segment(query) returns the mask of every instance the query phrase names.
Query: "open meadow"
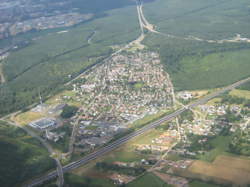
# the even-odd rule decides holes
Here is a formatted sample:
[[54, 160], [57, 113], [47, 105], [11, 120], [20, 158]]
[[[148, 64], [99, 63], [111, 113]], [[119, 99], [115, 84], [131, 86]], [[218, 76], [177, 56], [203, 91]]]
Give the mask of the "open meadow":
[[193, 163], [188, 169], [180, 171], [181, 170], [174, 171], [178, 174], [189, 178], [197, 179], [209, 182], [213, 182], [219, 184], [225, 184], [227, 185], [232, 184], [242, 186], [249, 184], [250, 184], [250, 171], [249, 167], [250, 161], [248, 158], [240, 157], [229, 156], [219, 155], [221, 156], [217, 156], [215, 160], [211, 163], [198, 160], [194, 162]]

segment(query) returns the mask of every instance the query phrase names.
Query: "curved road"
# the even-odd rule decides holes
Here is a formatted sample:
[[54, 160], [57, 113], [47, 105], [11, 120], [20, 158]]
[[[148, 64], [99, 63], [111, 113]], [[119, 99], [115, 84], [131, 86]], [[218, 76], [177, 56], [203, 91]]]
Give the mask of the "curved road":
[[[55, 152], [53, 150], [52, 148], [47, 142], [34, 132], [31, 130], [25, 127], [12, 122], [7, 120], [2, 120], [5, 121], [9, 124], [20, 128], [22, 129], [28, 134], [39, 141], [40, 141], [40, 142], [48, 151], [51, 155]], [[58, 186], [61, 187], [63, 186], [64, 182], [64, 175], [63, 168], [61, 164], [59, 159], [57, 158], [53, 158], [55, 161], [57, 166], [57, 170], [55, 172], [58, 177], [59, 175], [58, 180], [59, 178], [58, 182]]]

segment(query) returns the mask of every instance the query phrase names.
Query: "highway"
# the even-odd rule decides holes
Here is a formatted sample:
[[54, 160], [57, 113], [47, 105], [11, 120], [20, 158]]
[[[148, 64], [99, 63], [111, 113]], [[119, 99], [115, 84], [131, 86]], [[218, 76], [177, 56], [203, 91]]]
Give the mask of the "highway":
[[[179, 109], [172, 113], [163, 117], [160, 119], [145, 126], [140, 129], [125, 136], [94, 152], [88, 155], [77, 161], [71, 163], [63, 167], [63, 172], [67, 172], [71, 170], [79, 167], [86, 164], [91, 161], [96, 159], [104, 155], [104, 154], [114, 150], [120, 146], [126, 143], [130, 140], [141, 135], [146, 132], [158, 126], [164, 122], [169, 121], [173, 119], [182, 113], [187, 110], [195, 107], [201, 104], [203, 104], [212, 99], [245, 83], [249, 81], [250, 81], [250, 77], [223, 88], [208, 95], [200, 99], [199, 99], [183, 108]], [[49, 173], [48, 174], [36, 179], [34, 179], [32, 183], [26, 186], [30, 187], [42, 184], [42, 183], [58, 176], [56, 171], [53, 171]]]

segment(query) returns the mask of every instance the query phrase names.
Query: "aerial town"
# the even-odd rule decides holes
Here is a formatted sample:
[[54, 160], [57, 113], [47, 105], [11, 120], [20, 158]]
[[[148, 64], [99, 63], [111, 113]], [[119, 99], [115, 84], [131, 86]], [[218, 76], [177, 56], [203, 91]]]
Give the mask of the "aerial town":
[[125, 54], [116, 55], [100, 67], [88, 74], [79, 78], [77, 82], [73, 86], [73, 92], [76, 92], [78, 101], [82, 103], [82, 120], [99, 120], [113, 122], [117, 122], [124, 124], [141, 118], [147, 114], [155, 113], [161, 109], [173, 106], [172, 105], [172, 87], [168, 75], [164, 72], [157, 53], [151, 52], [146, 52], [135, 54], [132, 53], [127, 55]]
[[28, 31], [35, 30], [41, 30], [57, 28], [63, 27], [67, 27], [80, 23], [89, 19], [94, 15], [90, 14], [69, 13], [65, 14], [63, 14], [47, 17], [43, 17], [32, 19], [26, 20], [21, 22], [11, 23], [6, 23], [0, 24], [0, 39], [6, 37], [10, 36], [14, 36], [20, 33], [24, 33]]
[[[172, 87], [167, 74], [162, 70], [162, 66], [160, 63], [158, 54], [151, 52], [144, 52], [136, 54], [132, 53], [128, 54], [121, 54], [113, 57], [92, 72], [81, 77], [72, 84], [73, 90], [76, 96], [75, 98], [77, 102], [81, 103], [81, 107], [77, 119], [80, 124], [77, 134], [76, 147], [86, 147], [87, 144], [89, 148], [104, 144], [111, 140], [115, 135], [125, 131], [131, 123], [142, 118], [148, 114], [153, 114], [172, 106]], [[67, 97], [64, 99], [73, 99]]]
[[65, 1], [55, 1], [48, 4], [42, 1], [42, 2], [37, 1], [35, 2], [31, 0], [25, 1], [20, 0], [14, 1], [4, 0], [0, 5], [0, 39], [7, 38], [11, 36], [14, 36], [20, 33], [24, 33], [28, 31], [35, 30], [40, 30], [57, 28], [62, 27], [68, 27], [82, 22], [91, 19], [93, 16], [93, 14], [83, 14], [79, 13], [77, 8], [72, 7], [71, 2]]
[[43, 132], [46, 138], [55, 142], [63, 138], [64, 135], [60, 135], [53, 130], [62, 126], [62, 120], [57, 118], [60, 113], [67, 104], [76, 103], [79, 108], [77, 114], [70, 119], [70, 123], [75, 132], [73, 144], [76, 152], [85, 152], [99, 146], [103, 145], [113, 139], [115, 135], [125, 132], [134, 121], [141, 119], [147, 115], [151, 115], [165, 109], [170, 109], [173, 104], [173, 89], [167, 73], [164, 72], [157, 53], [153, 52], [142, 52], [138, 53], [128, 52], [123, 52], [125, 53], [114, 56], [93, 71], [83, 75], [73, 82], [68, 95], [61, 95], [55, 99], [56, 104], [50, 105], [42, 102], [31, 110], [30, 113], [41, 114], [41, 118], [29, 122], [29, 126], [39, 131]]

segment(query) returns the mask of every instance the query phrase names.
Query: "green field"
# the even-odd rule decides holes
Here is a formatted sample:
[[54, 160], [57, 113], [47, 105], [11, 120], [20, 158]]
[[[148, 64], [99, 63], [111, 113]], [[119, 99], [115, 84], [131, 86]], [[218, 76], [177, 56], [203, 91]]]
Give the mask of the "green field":
[[192, 187], [219, 187], [219, 186], [214, 184], [210, 184], [198, 181], [191, 181], [193, 182], [189, 183], [189, 186]]
[[[68, 173], [64, 175], [64, 184], [65, 186], [74, 187], [115, 187], [115, 186], [111, 180], [103, 178], [99, 178], [85, 177], [80, 176], [70, 173]], [[42, 187], [56, 187], [56, 181], [51, 181], [46, 184], [42, 185]]]
[[228, 151], [230, 142], [231, 142], [232, 137], [230, 136], [217, 136], [217, 137], [211, 140], [211, 143], [214, 148], [211, 150], [207, 152], [203, 155], [200, 155], [199, 158], [201, 160], [211, 162], [218, 156], [222, 154], [230, 155], [229, 154], [227, 151]]
[[167, 184], [158, 177], [151, 173], [146, 173], [146, 174], [138, 178], [130, 183], [127, 184], [126, 187], [170, 187], [172, 186]]
[[66, 174], [65, 177], [65, 184], [66, 184], [73, 187], [82, 187], [84, 186], [89, 187], [93, 186], [94, 187], [113, 187], [115, 186], [111, 180], [98, 178], [92, 178], [82, 177], [72, 174]]
[[22, 183], [47, 171], [47, 170], [52, 169], [55, 165], [53, 160], [49, 156], [46, 150], [42, 147], [38, 141], [32, 138], [26, 134], [23, 130], [10, 126], [4, 122], [0, 122], [0, 140], [1, 138], [0, 145], [1, 150], [0, 159], [0, 180], [1, 186], [8, 187], [12, 187]]
[[137, 153], [133, 150], [132, 151], [131, 147], [130, 147], [125, 146], [121, 148], [116, 151], [114, 151], [108, 155], [107, 156], [104, 160], [105, 162], [109, 162], [109, 163], [117, 161], [122, 162], [131, 162], [142, 161], [140, 160], [146, 157]]

